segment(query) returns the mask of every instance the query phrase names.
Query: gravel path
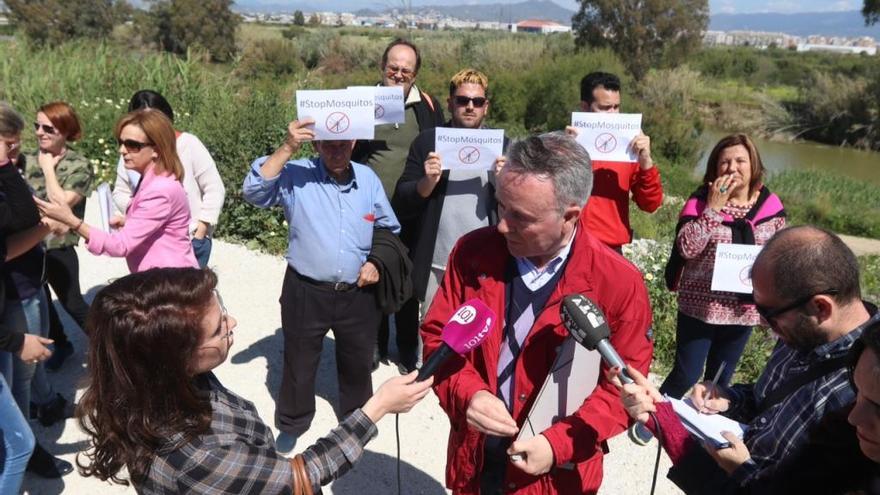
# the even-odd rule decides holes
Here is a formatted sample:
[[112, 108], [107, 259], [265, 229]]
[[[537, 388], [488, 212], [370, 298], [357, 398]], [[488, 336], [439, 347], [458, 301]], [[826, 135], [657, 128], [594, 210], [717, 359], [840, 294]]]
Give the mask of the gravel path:
[[[282, 346], [278, 302], [285, 263], [282, 258], [249, 251], [242, 246], [216, 241], [210, 264], [219, 274], [219, 288], [229, 312], [239, 320], [229, 360], [216, 370], [216, 374], [227, 387], [254, 403], [265, 421], [271, 425], [274, 411], [274, 397], [280, 384]], [[400, 416], [402, 494], [442, 495], [448, 493], [443, 486], [448, 422], [434, 395], [430, 394], [410, 414]], [[395, 418], [389, 415], [379, 423], [379, 436], [370, 443], [364, 457], [350, 474], [325, 489], [325, 493], [353, 495], [396, 494]], [[611, 453], [605, 457], [605, 480], [601, 494], [649, 494], [656, 446], [639, 447], [631, 443], [624, 434], [610, 441]], [[318, 379], [317, 413], [311, 429], [300, 439], [298, 447], [303, 448], [328, 432], [337, 422], [332, 405], [337, 396], [332, 334], [326, 338]], [[101, 494], [134, 493], [133, 489], [83, 477], [75, 472], [59, 480], [50, 481], [28, 475], [24, 487], [26, 493], [51, 495], [61, 493], [97, 495]], [[93, 256], [80, 247], [81, 281], [89, 302], [107, 281], [128, 274], [124, 260]], [[34, 429], [40, 442], [55, 454], [73, 462], [77, 451], [85, 447], [85, 437], [73, 419], [46, 429], [35, 422]], [[57, 389], [69, 397], [75, 386], [79, 397], [85, 372], [83, 351], [85, 347], [84, 334], [74, 329], [71, 336], [77, 351], [59, 372], [51, 375]], [[664, 453], [661, 465], [657, 494], [681, 493], [664, 477], [670, 463]], [[396, 367], [383, 365], [372, 375], [375, 386], [397, 373]], [[91, 199], [87, 213], [87, 221], [97, 223], [97, 201]], [[77, 326], [60, 310], [68, 330]]]

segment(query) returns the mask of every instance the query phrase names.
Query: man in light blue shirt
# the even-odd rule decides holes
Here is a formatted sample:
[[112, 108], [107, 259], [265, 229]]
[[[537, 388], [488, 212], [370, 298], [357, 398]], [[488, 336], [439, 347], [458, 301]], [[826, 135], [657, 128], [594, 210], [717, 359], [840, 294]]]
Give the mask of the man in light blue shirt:
[[315, 413], [315, 378], [324, 338], [329, 328], [334, 330], [340, 402], [339, 411], [344, 415], [363, 405], [372, 394], [371, 371], [372, 353], [381, 312], [376, 304], [373, 287], [380, 277], [376, 265], [366, 260], [371, 248], [374, 229], [381, 228], [399, 233], [399, 225], [378, 177], [369, 167], [350, 161], [354, 141], [314, 141], [319, 157], [290, 160], [304, 142], [315, 139], [311, 118], [290, 123], [285, 141], [272, 155], [255, 160], [243, 183], [243, 194], [246, 201], [258, 207], [282, 206], [289, 226], [287, 259], [288, 265], [280, 299], [285, 349], [281, 388], [276, 405], [276, 427], [280, 430], [277, 445], [280, 452], [291, 452], [298, 436], [307, 431]]

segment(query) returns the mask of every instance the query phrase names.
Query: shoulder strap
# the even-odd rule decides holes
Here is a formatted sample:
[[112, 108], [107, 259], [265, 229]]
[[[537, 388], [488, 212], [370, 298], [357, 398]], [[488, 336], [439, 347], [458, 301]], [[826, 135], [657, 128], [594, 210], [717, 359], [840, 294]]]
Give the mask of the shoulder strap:
[[766, 395], [762, 401], [758, 404], [758, 410], [762, 412], [767, 410], [778, 403], [801, 387], [810, 383], [821, 377], [845, 367], [849, 363], [851, 359], [848, 352], [838, 357], [824, 361], [814, 366], [807, 369], [804, 373], [797, 375], [786, 381]]
[[302, 454], [298, 454], [289, 460], [292, 470], [292, 491], [293, 495], [313, 495], [312, 486], [309, 479]]
[[426, 92], [422, 90], [419, 87], [419, 91], [421, 94], [422, 99], [425, 100], [432, 112], [435, 111], [435, 108], [432, 97]]

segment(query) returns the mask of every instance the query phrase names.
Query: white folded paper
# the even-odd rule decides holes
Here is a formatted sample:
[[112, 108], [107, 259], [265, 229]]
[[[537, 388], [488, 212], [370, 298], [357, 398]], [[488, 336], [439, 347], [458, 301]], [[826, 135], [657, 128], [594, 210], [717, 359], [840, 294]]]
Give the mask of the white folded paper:
[[616, 162], [634, 162], [639, 158], [631, 149], [632, 140], [639, 135], [641, 131], [642, 114], [603, 113], [595, 112], [572, 112], [571, 125], [579, 131], [576, 140], [587, 150], [592, 160]]
[[711, 291], [722, 291], [752, 294], [751, 267], [763, 247], [759, 245], [720, 243], [717, 244], [711, 286]]
[[301, 90], [296, 92], [297, 114], [298, 119], [310, 117], [315, 120], [314, 128], [316, 135], [316, 140], [340, 140], [373, 139], [375, 122], [375, 91], [371, 87], [337, 90]]
[[440, 155], [443, 169], [456, 170], [488, 170], [493, 168], [495, 160], [503, 154], [504, 131], [500, 129], [466, 129], [437, 127], [435, 133], [435, 152]]

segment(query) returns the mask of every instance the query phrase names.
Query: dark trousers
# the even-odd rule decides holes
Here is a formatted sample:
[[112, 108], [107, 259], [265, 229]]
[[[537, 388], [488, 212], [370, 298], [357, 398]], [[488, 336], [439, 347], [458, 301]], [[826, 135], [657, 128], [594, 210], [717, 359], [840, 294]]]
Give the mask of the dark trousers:
[[84, 332], [86, 319], [89, 308], [82, 295], [79, 278], [79, 262], [74, 246], [46, 250], [46, 264], [48, 284], [44, 286], [49, 303], [49, 338], [53, 339], [56, 345], [65, 345], [68, 341], [59, 316], [53, 304], [49, 290], [49, 285], [54, 290], [62, 306]]
[[[399, 352], [400, 363], [410, 368], [414, 367], [418, 360], [419, 302], [417, 298], [413, 297], [405, 303], [395, 315], [396, 342]], [[387, 357], [390, 330], [389, 325], [389, 317], [383, 315], [379, 325], [377, 341], [380, 354]]]
[[373, 349], [381, 313], [377, 306], [373, 289], [368, 288], [340, 291], [308, 281], [288, 267], [284, 280], [280, 299], [284, 344], [284, 360], [281, 385], [276, 410], [276, 425], [280, 430], [297, 436], [307, 431], [315, 413], [315, 380], [324, 340], [328, 330], [332, 329], [335, 337], [335, 354], [339, 385], [339, 411], [343, 416], [363, 405], [372, 394], [371, 370]]
[[727, 364], [718, 381], [721, 385], [728, 385], [751, 334], [753, 327], [737, 325], [717, 325], [707, 323], [679, 312], [676, 333], [676, 353], [674, 367], [660, 388], [660, 392], [676, 398], [681, 398], [699, 379], [705, 363], [704, 380], [712, 380], [723, 362]]

